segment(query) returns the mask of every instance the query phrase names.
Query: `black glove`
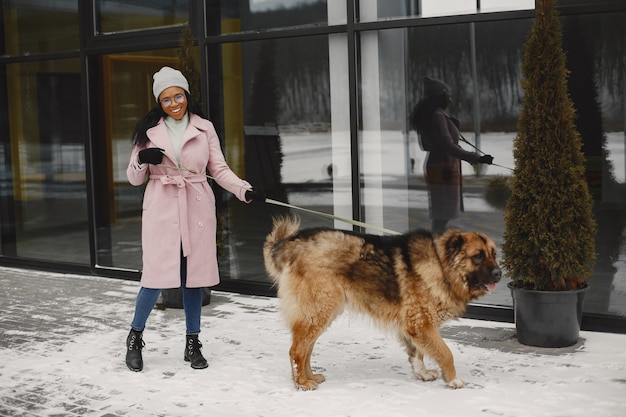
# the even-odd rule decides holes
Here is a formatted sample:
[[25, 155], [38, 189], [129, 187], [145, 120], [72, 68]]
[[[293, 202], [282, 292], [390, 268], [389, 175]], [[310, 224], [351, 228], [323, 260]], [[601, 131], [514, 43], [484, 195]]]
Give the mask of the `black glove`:
[[147, 163], [156, 165], [161, 164], [163, 157], [163, 149], [159, 148], [147, 148], [139, 151], [138, 156], [139, 162], [142, 164]]
[[480, 157], [479, 161], [480, 162], [478, 163], [491, 165], [493, 162], [493, 156], [489, 155], [484, 155]]
[[246, 200], [250, 200], [264, 202], [266, 198], [266, 197], [263, 191], [259, 189], [250, 189], [252, 190], [248, 190], [245, 192], [245, 196]]

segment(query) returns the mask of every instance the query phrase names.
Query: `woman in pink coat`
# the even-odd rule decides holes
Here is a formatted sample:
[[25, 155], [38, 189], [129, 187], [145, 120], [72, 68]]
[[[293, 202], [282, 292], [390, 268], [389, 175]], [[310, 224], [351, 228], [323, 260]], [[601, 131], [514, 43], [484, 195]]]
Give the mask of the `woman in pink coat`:
[[202, 288], [219, 284], [216, 248], [216, 230], [215, 197], [208, 183], [206, 172], [222, 187], [232, 193], [241, 201], [266, 200], [262, 192], [254, 190], [249, 183], [239, 178], [228, 166], [221, 150], [219, 140], [212, 123], [203, 117], [201, 108], [190, 95], [188, 82], [180, 71], [165, 66], [154, 75], [153, 91], [157, 104], [137, 125], [133, 133], [133, 148], [127, 170], [127, 178], [132, 185], [139, 186], [147, 183], [143, 199], [142, 228], [143, 270], [133, 319], [127, 341], [126, 363], [129, 369], [139, 372], [143, 369], [142, 349], [144, 345], [141, 333], [162, 289], [182, 287], [187, 332], [184, 358], [195, 369], [207, 368], [208, 364], [201, 352], [201, 344], [199, 340], [202, 299]]

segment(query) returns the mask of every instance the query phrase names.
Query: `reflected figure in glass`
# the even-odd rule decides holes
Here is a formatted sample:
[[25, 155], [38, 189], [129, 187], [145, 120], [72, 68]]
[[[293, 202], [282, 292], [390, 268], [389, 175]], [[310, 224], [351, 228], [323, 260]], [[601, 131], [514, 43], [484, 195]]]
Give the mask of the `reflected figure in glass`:
[[426, 77], [423, 79], [424, 89], [424, 97], [417, 103], [410, 116], [411, 127], [417, 131], [421, 149], [428, 152], [424, 170], [429, 193], [429, 207], [433, 233], [440, 234], [445, 230], [448, 222], [458, 217], [463, 208], [462, 187], [461, 160], [466, 161], [474, 165], [479, 163], [490, 164], [494, 161], [491, 155], [481, 155], [477, 153], [464, 150], [458, 143], [460, 137], [458, 120], [450, 115], [447, 110], [452, 98], [449, 87], [442, 81]]

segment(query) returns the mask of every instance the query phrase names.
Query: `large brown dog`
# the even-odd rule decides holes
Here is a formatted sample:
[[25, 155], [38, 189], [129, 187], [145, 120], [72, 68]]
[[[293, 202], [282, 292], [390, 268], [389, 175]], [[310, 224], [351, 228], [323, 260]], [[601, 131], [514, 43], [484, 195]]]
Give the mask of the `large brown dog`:
[[446, 320], [463, 316], [468, 302], [494, 289], [501, 276], [501, 270], [496, 261], [496, 246], [488, 236], [482, 233], [451, 230], [434, 239], [429, 231], [417, 231], [397, 236], [378, 236], [331, 229], [306, 229], [298, 231], [300, 224], [299, 218], [277, 218], [264, 246], [264, 258], [267, 271], [278, 285], [278, 295], [281, 300], [281, 309], [292, 331], [292, 343], [289, 353], [294, 384], [298, 389], [309, 390], [316, 389], [325, 379], [323, 375], [312, 373], [310, 362], [314, 343], [345, 307], [370, 316], [378, 323], [396, 332], [406, 348], [414, 374], [421, 380], [430, 381], [437, 379], [438, 371], [424, 367], [424, 355], [431, 356], [441, 368], [444, 379], [450, 388], [461, 388], [465, 383], [457, 377], [451, 352], [440, 335], [439, 328]]

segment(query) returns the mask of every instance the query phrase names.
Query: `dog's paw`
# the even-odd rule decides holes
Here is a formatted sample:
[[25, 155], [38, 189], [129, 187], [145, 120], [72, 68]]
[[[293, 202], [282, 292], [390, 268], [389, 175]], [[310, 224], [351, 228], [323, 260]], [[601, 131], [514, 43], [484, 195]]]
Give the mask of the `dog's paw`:
[[415, 374], [417, 378], [423, 381], [433, 381], [437, 379], [439, 375], [438, 371], [433, 369], [428, 369], [424, 368], [424, 369], [419, 371], [415, 371]]
[[417, 378], [423, 381], [433, 381], [437, 379], [439, 374], [437, 370], [433, 369], [427, 369], [424, 365], [423, 361], [415, 357], [411, 357], [410, 361], [414, 373]]
[[325, 378], [323, 374], [313, 374], [313, 380], [317, 383], [319, 384], [325, 382]]
[[465, 384], [460, 378], [454, 378], [453, 380], [449, 381], [447, 385], [449, 388], [456, 389], [462, 388], [466, 385]]
[[312, 380], [303, 380], [305, 381], [295, 383], [296, 389], [304, 391], [308, 391], [315, 390], [318, 388], [318, 384], [316, 381]]

